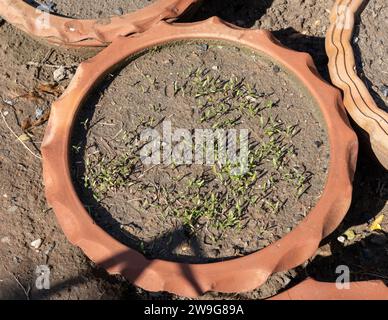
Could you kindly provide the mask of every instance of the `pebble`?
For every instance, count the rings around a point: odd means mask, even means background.
[[[281,70],[279,66],[275,66],[274,65],[273,70],[275,73],[279,73]]]
[[[61,66],[53,72],[53,78],[55,82],[59,82],[63,80],[67,77],[67,73],[65,67]]]
[[[49,246],[44,252],[45,255],[49,255],[55,247],[56,245],[55,241],[54,243],[50,244]]]
[[[123,9],[120,7],[116,9],[115,8],[114,13],[117,15],[123,15],[124,13]]]
[[[40,239],[37,239],[33,241],[30,243],[31,247],[33,247],[35,249],[39,249],[42,244],[42,239],[38,238]]]
[[[6,237],[1,238],[0,242],[4,244],[10,244],[11,242],[10,238],[6,236]]]
[[[381,86],[380,90],[384,97],[387,98],[388,96],[388,86],[384,85],[382,86]]]
[[[343,243],[346,241],[346,237],[344,236],[340,236],[337,238],[338,242]]]
[[[18,208],[17,206],[10,206],[12,207],[8,208],[7,212],[12,213],[16,212]]]
[[[35,117],[36,119],[40,119],[43,115],[44,111],[42,108],[38,107],[37,107],[35,111]]]
[[[200,50],[204,52],[206,52],[207,51],[209,47],[208,44],[201,44],[200,46]]]
[[[7,99],[3,99],[3,102],[7,104],[7,105],[14,106],[14,104],[15,104],[13,100]]]
[[[13,260],[16,264],[20,264],[22,260],[20,257],[16,256],[15,257],[14,255]]]

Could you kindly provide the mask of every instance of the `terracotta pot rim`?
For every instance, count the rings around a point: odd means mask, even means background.
[[[106,46],[119,36],[127,36],[134,33],[143,32],[151,26],[161,20],[167,20],[171,21],[178,17],[188,9],[203,0],[155,0],[155,2],[139,10],[120,16],[110,17],[98,19],[75,19],[52,14],[48,14],[49,28],[43,28],[37,25],[37,21],[42,12],[22,0],[0,0],[0,14],[5,20],[31,35],[42,38],[55,44],[80,47],[83,46],[93,47]]]
[[[341,287],[338,288],[336,283],[320,282],[310,278],[309,278],[290,289],[267,300],[388,300],[388,288],[383,281],[371,281],[351,282],[346,284],[340,283]],[[348,288],[343,286],[348,284]]]
[[[355,25],[355,19],[363,5],[365,5],[365,1],[361,0],[336,0],[336,1],[331,13],[331,24],[328,30],[326,40],[326,49],[329,60],[329,69],[332,82],[344,92],[344,105],[352,118],[369,136],[371,146],[377,157],[383,166],[388,170],[388,113],[378,107],[368,89],[356,72],[354,51],[352,45],[352,38]]]
[[[46,198],[53,208],[63,230],[70,242],[80,247],[90,259],[114,274],[121,274],[138,286],[150,291],[167,291],[181,295],[194,297],[208,291],[237,292],[252,290],[263,284],[272,273],[287,270],[301,264],[314,254],[321,240],[333,231],[343,219],[350,205],[352,192],[352,184],[358,149],[357,137],[348,124],[346,113],[342,106],[339,92],[320,78],[309,55],[292,51],[280,45],[269,32],[258,30],[247,30],[231,26],[215,17],[203,22],[171,25],[161,21],[147,32],[131,37],[121,37],[96,56],[80,65],[71,83],[61,98],[53,104],[50,118],[42,146],[44,183],[46,187]],[[248,47],[271,58],[295,75],[315,99],[325,120],[330,147],[330,166],[326,186],[318,204],[296,228],[280,240],[253,254],[227,261],[208,264],[186,264],[157,260],[147,260],[144,256],[120,243],[95,224],[93,220],[84,208],[73,187],[68,160],[68,149],[74,117],[83,101],[98,80],[115,65],[126,58],[147,48],[178,40],[201,40],[199,39],[228,41],[244,47]]]

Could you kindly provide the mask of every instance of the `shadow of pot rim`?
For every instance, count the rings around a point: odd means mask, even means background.
[[[43,39],[54,44],[78,47],[103,47],[108,45],[117,37],[143,32],[159,21],[164,20],[172,21],[180,16],[191,7],[201,2],[203,0],[157,0],[143,8],[124,15],[97,19],[75,19],[61,16],[42,11],[21,0],[0,0],[0,16],[23,31],[29,34]],[[46,13],[48,16],[41,16]],[[50,25],[43,25],[46,23]]]
[[[340,283],[339,286],[335,283],[324,282],[320,282],[310,278],[309,278],[290,289],[279,294],[267,300],[388,300],[388,288],[383,281],[364,281],[358,282]]]
[[[345,107],[355,122],[368,134],[370,143],[377,158],[384,167],[388,170],[388,113],[378,107],[368,89],[364,83],[359,77],[356,71],[356,67],[354,52],[352,45],[352,38],[355,25],[355,19],[359,11],[366,2],[362,0],[336,0],[335,4],[332,10],[330,19],[331,23],[327,33],[326,42],[326,51],[329,58],[329,70],[331,79],[334,84],[344,92],[344,103]]]
[[[267,31],[242,29],[226,23],[217,18],[212,18],[203,22],[171,25],[162,21],[146,32],[135,36],[119,38],[96,56],[82,63],[64,94],[53,104],[50,118],[42,146],[44,180],[47,200],[52,207],[63,230],[70,242],[80,247],[89,258],[112,274],[121,274],[136,285],[149,291],[166,291],[184,296],[195,297],[208,291],[231,292],[250,291],[262,285],[272,273],[291,269],[303,263],[315,253],[322,239],[335,230],[341,222],[350,206],[352,193],[352,183],[358,151],[358,143],[356,135],[349,125],[339,92],[320,78],[309,55],[293,51],[284,47]],[[117,64],[129,57],[148,48],[182,40],[218,40],[249,48],[275,61],[297,77],[300,83],[307,88],[319,107],[325,122],[330,146],[330,163],[326,186],[319,202],[296,228],[280,240],[257,252],[246,256],[226,261],[206,264],[189,264],[177,263],[160,260],[149,260],[139,253],[117,241],[96,224],[82,205],[73,186],[68,159],[69,143],[74,119],[81,104],[99,80]]]

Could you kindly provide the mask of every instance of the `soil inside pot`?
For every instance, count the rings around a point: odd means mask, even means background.
[[[388,65],[386,58],[388,55],[388,35],[386,31],[388,27],[388,3],[384,0],[373,0],[368,2],[365,8],[362,12],[360,22],[355,31],[355,35],[353,40],[354,44],[357,63],[359,74],[369,89],[377,105],[384,110],[388,111],[387,103],[388,101]]]
[[[132,60],[115,75],[108,75],[103,83],[85,103],[76,122],[72,140],[73,179],[81,199],[97,223],[118,240],[142,252],[149,257],[177,261],[200,263],[246,255],[268,246],[292,230],[308,213],[320,198],[326,179],[329,149],[325,128],[320,121],[320,112],[315,102],[305,90],[281,67],[247,49],[241,49],[225,43],[205,42],[185,42],[151,50]],[[232,141],[234,129],[239,163],[229,158],[222,163],[222,143],[215,139],[214,150],[210,150],[210,158],[201,157],[205,165],[195,161],[195,151],[203,150],[199,143],[198,128],[208,137],[222,129],[229,133],[228,142]],[[161,156],[158,162],[145,163],[142,157],[150,154],[144,150],[152,144],[143,136],[151,130],[161,136],[160,145],[155,148],[170,156],[167,145],[173,148],[172,158]],[[183,135],[175,142],[169,142],[168,128],[174,133]],[[192,155],[193,159],[180,157],[182,151]],[[248,141],[248,149],[244,150],[244,141]],[[248,133],[247,139],[242,135],[244,131]]]
[[[93,19],[104,18],[114,16],[118,16],[136,11],[145,7],[156,1],[154,0],[105,0],[103,1],[87,0],[78,1],[68,0],[36,1],[32,0],[24,0],[27,2],[37,7],[49,8],[49,10],[53,13],[63,16],[80,19]]]

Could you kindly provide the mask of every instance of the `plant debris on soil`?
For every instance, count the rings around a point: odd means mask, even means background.
[[[72,18],[85,19],[94,19],[105,18],[113,16],[120,16],[143,8],[153,3],[156,0],[106,0],[102,1],[88,0],[77,1],[71,0],[45,0],[41,1],[35,0],[24,0],[28,3],[43,10],[55,14]]]
[[[328,146],[324,126],[313,113],[320,114],[317,105],[282,69],[251,51],[221,43],[187,42],[154,49],[133,61],[114,78],[109,74],[98,99],[93,94],[93,101],[86,103],[71,145],[78,164],[85,162],[84,168],[79,165],[77,181],[83,180],[85,189],[81,194],[86,207],[99,224],[120,240],[137,248],[150,257],[181,261],[201,262],[244,255],[266,247],[293,229],[318,201],[326,181]],[[246,160],[235,164],[229,158],[223,163],[219,139],[209,142],[214,147],[214,163],[199,164],[193,154],[201,137],[195,135],[195,129],[207,130],[207,137],[218,130],[227,131],[233,129],[237,137],[243,129],[249,134]],[[186,141],[177,140],[172,146],[190,154],[189,159],[175,156],[168,162],[145,164],[140,155],[142,149],[147,142],[140,138],[145,129],[154,129],[164,137],[166,123],[172,128],[168,130],[184,129],[193,134],[192,145],[182,146]],[[86,128],[86,141],[80,140],[82,130]],[[241,65],[249,65],[249,70],[241,71]],[[239,147],[242,154],[242,141],[240,136]],[[88,193],[92,193],[94,200],[88,199]]]
[[[353,44],[358,65],[357,65],[359,74],[372,94],[375,101],[380,108],[388,112],[387,101],[388,103],[388,65],[386,59],[388,55],[388,36],[386,31],[388,27],[388,5],[386,1],[369,1],[361,13],[359,22],[356,28],[353,40]]]

